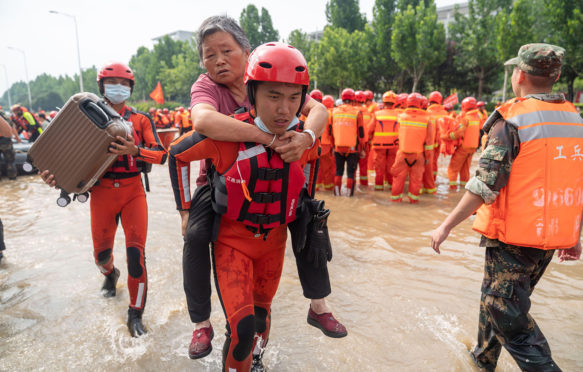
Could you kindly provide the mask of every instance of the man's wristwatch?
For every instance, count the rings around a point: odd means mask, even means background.
[[[303,132],[309,134],[312,140],[312,144],[310,145],[308,149],[311,149],[314,145],[316,140],[315,133],[310,129],[304,129]]]

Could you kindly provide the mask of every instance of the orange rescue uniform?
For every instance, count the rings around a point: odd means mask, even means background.
[[[451,159],[448,169],[448,176],[450,189],[457,189],[459,174],[460,184],[463,188],[469,179],[469,171],[473,155],[479,145],[480,125],[480,117],[477,109],[466,112],[462,112],[458,118],[459,128],[450,134],[451,140],[462,139],[461,145],[457,148]]]
[[[320,146],[321,150],[319,168],[317,182],[317,186],[319,189],[332,190],[334,187],[335,161],[333,148],[332,125],[332,108],[328,108],[328,121],[320,139]]]
[[[423,178],[423,193],[434,194],[436,191],[435,181],[437,173],[437,162],[439,154],[439,140],[440,134],[439,127],[437,124],[437,120],[441,117],[447,116],[449,114],[442,105],[434,103],[429,106],[426,112],[430,117],[431,125],[433,129],[433,143],[426,146],[425,152],[429,157],[425,162],[425,166]]]
[[[368,186],[368,176],[370,148],[368,130],[366,130],[370,125],[374,125],[375,119],[374,120],[375,114],[370,112],[368,108],[364,105],[360,106],[360,105],[356,107],[362,112],[363,117],[364,137],[364,149],[365,155],[363,158],[359,158],[359,177],[360,185]]]
[[[369,134],[369,138],[371,138],[372,152],[374,160],[375,178],[375,190],[380,191],[384,190],[384,183],[393,184],[393,178],[390,171],[394,163],[398,149],[398,143],[399,127],[397,119],[397,110],[388,108],[376,111],[375,116],[375,120],[370,123],[368,130]]]
[[[360,152],[363,150],[365,143],[364,139],[365,133],[364,129],[362,112],[356,107],[350,104],[343,104],[333,109],[332,114],[332,139],[334,146],[336,165],[336,174],[334,180],[334,185],[335,195],[340,195],[342,180],[346,163],[347,183],[347,187],[352,196],[354,192],[354,180]]]
[[[405,180],[409,175],[409,183],[408,196],[411,203],[416,203],[419,199],[419,195],[422,184],[425,158],[424,154],[426,145],[433,145],[433,130],[427,113],[420,109],[414,108],[407,108],[402,114],[398,116],[399,130],[399,148],[395,162],[391,170],[394,178],[393,183],[391,201],[398,202],[402,201]]]

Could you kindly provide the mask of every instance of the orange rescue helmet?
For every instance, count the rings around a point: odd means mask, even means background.
[[[440,104],[442,103],[443,98],[442,94],[438,91],[434,91],[430,93],[428,98],[429,102],[429,103],[433,103]]]
[[[333,108],[334,106],[334,100],[332,96],[330,95],[326,95],[322,97],[322,102],[326,108]]]
[[[310,92],[311,99],[312,98],[320,102],[322,102],[323,98],[323,95],[321,91],[317,89],[315,89]]]
[[[422,109],[427,109],[428,105],[428,99],[424,96],[422,96]]]
[[[414,92],[414,93],[409,94],[406,100],[406,104],[407,108],[412,107],[414,107],[420,109],[423,107],[423,100],[425,97],[418,93]]]
[[[485,102],[483,101],[478,101],[476,105],[477,108],[481,108],[485,106]]]
[[[396,98],[396,105],[401,106],[399,107],[404,107],[405,104],[408,97],[408,94],[406,93],[400,93],[402,94],[398,94]]]
[[[382,97],[382,102],[385,103],[391,103],[395,104],[397,100],[397,98],[396,94],[392,91],[388,91],[384,93]]]
[[[348,100],[351,101],[355,100],[355,93],[353,89],[349,88],[345,88],[341,93],[341,100],[344,101]]]
[[[168,108],[163,108],[163,112],[164,114],[168,114],[169,112]]]
[[[475,98],[473,97],[467,97],[463,99],[461,103],[461,110],[464,111],[468,111],[476,108],[477,102]]]
[[[358,102],[362,103],[366,101],[366,97],[363,91],[359,90],[358,89],[355,93],[355,98],[356,102]]]
[[[179,108],[178,106],[178,111],[182,113],[182,111],[183,113],[185,109],[183,108],[185,107],[180,106]]]

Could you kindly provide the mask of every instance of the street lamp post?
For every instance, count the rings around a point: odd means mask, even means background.
[[[68,13],[59,12],[54,10],[50,10],[49,12],[54,14],[58,14],[66,16],[72,18],[74,22],[77,46],[77,51],[78,61],[80,85],[80,92],[84,92],[83,83],[82,70],[80,56],[79,40],[78,33],[78,29],[77,25],[76,18],[74,15],[66,14]]]
[[[20,49],[8,46],[7,48],[13,50],[17,51],[21,53],[22,53],[24,59],[25,75],[26,83],[28,92],[28,96],[29,106],[31,110],[32,108],[32,101],[30,88],[28,75],[27,66],[26,55],[24,51]]]
[[[11,99],[10,84],[8,78],[7,70],[6,65],[2,64],[2,65],[4,69],[5,76],[6,82],[8,89],[7,88],[8,98],[8,102],[10,108],[12,105]]]

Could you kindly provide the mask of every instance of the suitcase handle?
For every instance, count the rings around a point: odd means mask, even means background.
[[[105,129],[107,127],[111,120],[110,118],[102,108],[92,101],[88,99],[86,99],[80,102],[79,107],[84,114],[98,127],[101,129]]]

